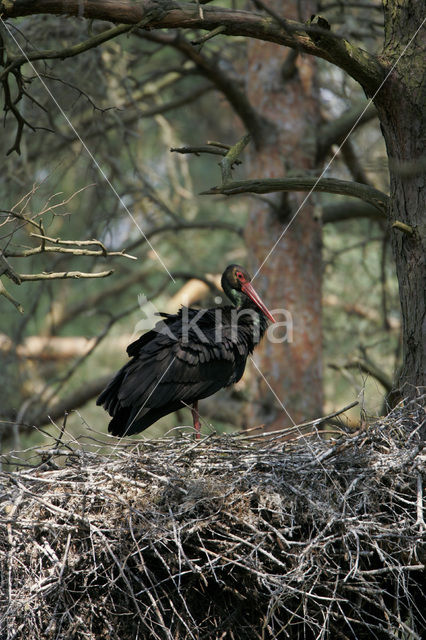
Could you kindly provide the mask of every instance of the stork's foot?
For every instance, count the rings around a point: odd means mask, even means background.
[[[200,431],[201,427],[198,410],[198,402],[194,402],[191,411],[192,412],[193,424],[195,432],[195,439],[200,439]]]

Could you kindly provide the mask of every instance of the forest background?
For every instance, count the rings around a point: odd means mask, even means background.
[[[320,176],[360,183],[388,193],[388,169],[384,143],[374,108],[357,82],[336,66],[297,50],[216,34],[207,40],[203,31],[149,30],[140,25],[125,33],[108,34],[112,23],[39,15],[1,23],[3,59],[28,55],[33,59],[2,78],[5,118],[1,140],[0,209],[2,267],[0,355],[1,431],[4,447],[21,448],[40,443],[47,428],[69,411],[67,431],[106,430],[107,416],[94,400],[114,371],[126,361],[125,346],[146,326],[147,298],[160,311],[176,312],[181,302],[210,306],[218,295],[218,278],[226,265],[237,261],[255,273],[283,230],[289,243],[276,246],[274,273],[261,270],[255,281],[269,307],[289,309],[293,324],[293,340],[272,347],[265,342],[240,384],[201,405],[205,432],[228,430],[264,423],[274,429],[316,417],[359,399],[364,417],[385,414],[393,381],[401,363],[401,322],[397,283],[390,245],[390,228],[378,207],[339,193],[284,194],[198,195],[222,183],[218,160],[249,131],[252,137],[233,166],[232,178]],[[333,25],[333,32],[376,54],[383,46],[382,3],[288,3],[285,16],[305,22],[316,12]],[[273,159],[276,176],[261,156],[257,136],[266,117],[280,130],[274,141],[282,153]],[[271,21],[279,3],[221,2],[221,6],[264,13]],[[190,421],[184,411],[153,426],[145,435],[154,437]],[[292,261],[291,235],[300,249],[294,270],[285,263],[286,250]],[[353,426],[360,424],[358,407],[348,417]],[[256,81],[256,64],[266,70]],[[306,306],[297,308],[298,291]],[[275,100],[280,110],[267,113]],[[189,154],[170,151],[186,147]],[[67,274],[54,280],[51,274]]]

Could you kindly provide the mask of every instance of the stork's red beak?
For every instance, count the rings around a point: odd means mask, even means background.
[[[271,322],[275,323],[276,321],[252,286],[250,282],[246,282],[241,288],[244,293],[259,307],[264,314]]]

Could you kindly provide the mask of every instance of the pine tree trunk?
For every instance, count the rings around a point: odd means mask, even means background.
[[[267,196],[273,207],[263,200],[252,199],[249,220],[245,234],[252,261],[251,268],[254,273],[262,265],[260,273],[255,279],[255,285],[271,309],[286,309],[291,315],[292,327],[274,329],[275,336],[287,334],[289,341],[274,343],[266,338],[255,354],[255,361],[260,371],[253,367],[253,400],[249,424],[267,423],[268,428],[280,428],[321,415],[323,398],[322,383],[321,264],[321,226],[313,217],[314,197],[310,197],[292,221],[306,194],[293,193]],[[251,147],[249,178],[283,177],[291,170],[305,171],[314,168],[316,133],[319,116],[318,94],[315,81],[316,59],[267,42],[249,40],[248,48],[247,91],[250,101],[266,120],[264,131]],[[285,2],[286,18],[306,20],[314,11],[314,2]],[[280,16],[283,12],[283,4],[277,0],[267,3]],[[280,322],[286,319],[278,311],[276,315]],[[276,245],[268,259],[268,253]],[[276,396],[268,387],[268,382]]]
[[[416,37],[399,60],[400,55],[424,19],[424,6],[415,0],[402,4],[395,1],[385,3],[385,34],[384,59],[389,71],[395,62],[397,64],[380,91],[375,101],[377,107],[389,157],[390,187],[390,203],[389,216],[393,250],[397,272],[403,324],[403,365],[398,384],[397,397],[415,397],[418,389],[426,384],[426,303],[425,299],[426,281],[425,256],[426,252],[425,151],[425,132],[426,80],[424,70],[424,59],[425,29],[420,30]],[[408,226],[406,232],[393,225],[396,221]]]

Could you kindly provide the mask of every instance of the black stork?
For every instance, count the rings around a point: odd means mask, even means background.
[[[243,375],[247,358],[261,339],[268,325],[267,319],[276,322],[250,283],[251,278],[245,269],[238,265],[232,264],[225,269],[221,279],[222,288],[233,305],[199,310],[183,306],[177,314],[160,313],[163,319],[150,331],[128,346],[127,352],[131,360],[122,367],[97,399],[97,404],[103,406],[112,417],[108,429],[115,436],[131,435],[142,431],[161,418],[186,406],[192,405],[192,415],[196,437],[200,438],[200,424],[198,410],[198,400],[210,396],[222,388],[238,382]]]

